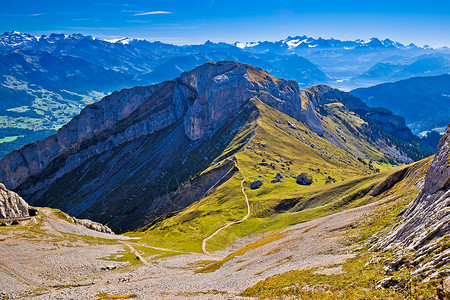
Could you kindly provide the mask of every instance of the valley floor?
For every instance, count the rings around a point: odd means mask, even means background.
[[[139,299],[171,299],[176,298],[197,299],[237,299],[248,288],[273,275],[295,270],[318,268],[315,273],[329,275],[343,272],[340,265],[354,256],[359,245],[349,243],[347,237],[349,231],[363,221],[386,201],[378,202],[338,213],[262,235],[239,239],[233,246],[225,251],[216,252],[211,255],[183,252],[151,247],[141,244],[140,240],[122,236],[99,233],[69,222],[63,214],[49,209],[41,209],[39,216],[27,224],[0,228],[0,298],[36,297],[38,299],[107,299],[112,296],[131,297]]]

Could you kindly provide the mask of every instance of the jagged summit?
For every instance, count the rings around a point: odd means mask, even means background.
[[[355,40],[342,40],[331,38],[323,38],[321,37],[315,38],[304,35],[302,36],[289,36],[285,39],[276,41],[239,42],[228,44],[222,42],[214,43],[208,41],[203,44],[209,46],[234,46],[241,49],[267,47],[271,48],[275,47],[280,49],[291,50],[297,48],[312,49],[316,48],[321,49],[325,48],[344,49],[348,50],[355,49],[378,49],[382,48],[413,49],[420,48],[412,43],[408,45],[393,41],[387,38],[381,39],[374,37],[368,40],[357,39]],[[143,39],[124,37],[111,38],[102,40],[98,38],[77,33],[72,34],[52,33],[49,35],[36,36],[29,34],[16,31],[2,33],[4,34],[0,35],[0,46],[7,48],[20,48],[34,46],[38,44],[47,43],[56,44],[60,42],[74,42],[86,39],[104,41],[108,43],[125,45],[134,44],[141,42],[154,43],[162,43],[160,42],[150,42]]]
[[[320,49],[344,49],[348,50],[361,49],[367,49],[396,48],[398,49],[419,48],[413,44],[406,46],[398,42],[395,42],[387,38],[383,40],[374,37],[366,41],[367,40],[358,39],[353,41],[349,40],[345,41],[332,38],[315,38],[304,35],[304,36],[287,37],[286,39],[272,42],[268,41],[261,42],[237,42],[233,44],[240,49],[252,48],[256,50],[270,49],[287,50],[315,48]]]

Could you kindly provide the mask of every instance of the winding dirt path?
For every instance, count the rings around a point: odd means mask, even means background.
[[[240,223],[249,218],[250,214],[251,214],[251,210],[247,194],[245,192],[244,183],[247,178],[243,173],[237,164],[236,162],[235,165],[238,169],[241,174],[244,178],[241,182],[241,190],[243,195],[244,195],[247,206],[247,211],[248,209],[247,215],[245,216],[240,220],[239,220],[229,223],[215,231],[213,234],[206,238],[202,241],[202,250],[205,254],[210,255],[211,255],[206,249],[206,244],[208,240],[212,238],[221,231],[230,226],[234,224],[236,224]]]
[[[131,251],[134,254],[138,257],[140,261],[146,265],[150,266],[151,264],[136,250],[133,246],[126,242],[122,241],[119,242],[121,243],[128,247]]]

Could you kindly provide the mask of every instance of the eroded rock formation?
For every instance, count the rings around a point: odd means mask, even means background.
[[[450,124],[445,134],[439,143],[438,150],[426,174],[424,187],[414,201],[403,210],[399,217],[398,225],[386,233],[380,233],[373,237],[375,242],[371,248],[375,250],[392,250],[395,256],[385,269],[387,275],[402,268],[407,262],[415,268],[411,275],[427,280],[441,278],[450,275],[450,249],[448,249],[446,240],[450,232]],[[412,259],[406,259],[409,255]]]
[[[0,219],[6,219],[23,218],[29,216],[29,209],[28,205],[19,195],[12,191],[6,189],[4,185],[0,182]]]

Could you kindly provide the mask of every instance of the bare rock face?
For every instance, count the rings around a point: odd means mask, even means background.
[[[29,217],[28,205],[19,195],[11,191],[6,189],[4,185],[0,182],[0,219],[8,219],[25,217]]]
[[[115,92],[98,102],[88,106],[77,116],[59,130],[56,134],[12,152],[0,160],[0,178],[8,189],[16,189],[20,186],[21,192],[25,194],[34,193],[74,169],[92,156],[112,149],[124,143],[155,132],[182,120],[184,125],[184,132],[191,141],[197,141],[207,136],[231,116],[239,112],[243,103],[261,93],[261,100],[294,117],[300,115],[301,101],[298,84],[294,81],[277,80],[261,69],[236,62],[227,61],[216,63],[208,63],[188,72],[184,72],[179,78],[154,85],[123,90],[119,92]],[[39,180],[32,180],[36,176],[40,177]],[[268,93],[271,97],[264,97]]]
[[[405,222],[379,243],[377,247],[402,247],[406,246],[411,250],[417,250],[433,239],[450,233],[450,212],[449,208],[450,204],[450,125],[446,133],[440,142],[437,153],[434,158],[426,174],[424,187],[418,196],[405,210],[402,218]]]
[[[394,251],[395,259],[386,268],[386,275],[402,267],[404,263],[403,255],[412,254],[413,258],[411,263],[415,268],[413,276],[422,278],[426,280],[442,278],[450,273],[450,249],[445,248],[442,243],[446,236],[450,234],[450,124],[445,134],[441,140],[436,154],[426,174],[424,186],[417,197],[400,215],[399,224],[387,233],[380,232],[373,237],[372,250],[390,249]],[[425,257],[432,257],[430,261],[422,259]]]

